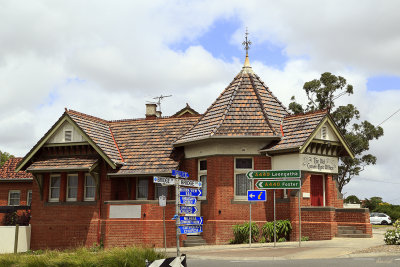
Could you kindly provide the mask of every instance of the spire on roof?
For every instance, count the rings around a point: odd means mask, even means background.
[[[246,50],[246,56],[243,68],[243,72],[244,71],[248,73],[253,73],[252,69],[250,65],[248,54],[248,50],[250,49],[250,45],[253,43],[249,40],[248,39],[248,30],[246,26],[245,38],[245,42],[244,40],[242,44],[243,45],[245,50]]]

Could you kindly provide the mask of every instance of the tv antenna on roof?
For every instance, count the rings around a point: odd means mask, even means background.
[[[157,99],[158,101],[155,103],[158,105],[160,113],[161,111],[161,100],[162,100],[167,97],[171,97],[173,95],[169,95],[165,96],[161,95],[157,97],[153,97],[153,99]]]

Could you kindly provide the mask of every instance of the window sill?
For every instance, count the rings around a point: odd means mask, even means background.
[[[156,200],[114,200],[104,201],[104,204],[157,204],[157,205],[159,204],[159,200],[158,199]],[[167,200],[167,204],[175,204],[175,200]]]
[[[67,202],[45,202],[44,205],[47,206],[89,206],[96,205],[97,202],[95,201],[77,201],[71,202],[73,201],[69,201]]]
[[[231,204],[245,204],[249,205],[249,201],[248,201],[245,199],[231,199]]]

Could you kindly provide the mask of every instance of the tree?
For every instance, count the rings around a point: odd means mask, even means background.
[[[347,197],[344,201],[346,203],[355,204],[359,204],[361,203],[360,199],[356,196],[355,195],[351,195]]]
[[[363,202],[362,207],[367,208],[371,211],[369,212],[375,211],[380,203],[384,203],[383,202],[381,197],[372,197],[369,199],[365,199]]]
[[[360,122],[360,114],[357,108],[351,104],[344,106],[340,106],[335,109],[335,100],[346,94],[353,94],[353,86],[346,83],[346,79],[340,76],[336,76],[328,72],[324,72],[321,76],[319,80],[315,79],[304,84],[303,88],[305,91],[309,101],[305,108],[300,104],[296,102],[294,96],[290,99],[293,101],[289,104],[289,109],[295,114],[317,110],[327,109],[344,137],[353,150],[355,155],[354,159],[347,157],[340,157],[338,174],[336,178],[338,185],[339,191],[342,192],[343,187],[350,182],[353,177],[358,175],[363,171],[365,167],[372,164],[376,164],[377,159],[374,155],[367,153],[370,141],[383,136],[383,130],[380,126],[376,126],[365,120]]]
[[[10,158],[13,158],[14,156],[6,152],[4,152],[0,151],[0,167],[2,167],[5,162]]]

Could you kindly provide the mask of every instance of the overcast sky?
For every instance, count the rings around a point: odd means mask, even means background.
[[[63,113],[65,107],[107,119],[144,118],[145,103],[160,95],[173,95],[162,102],[163,115],[171,115],[188,104],[202,114],[241,69],[245,53],[241,45],[247,26],[253,44],[249,53],[253,69],[285,105],[289,104],[292,94],[299,102],[307,103],[302,87],[304,82],[317,78],[326,71],[345,77],[354,87],[354,95],[339,98],[339,104],[353,103],[360,109],[362,119],[377,125],[400,108],[400,1],[324,1],[320,0],[310,1],[214,1],[72,1],[14,1],[0,0],[0,150],[23,157]],[[370,152],[378,157],[377,165],[366,168],[359,177],[352,180],[344,189],[346,196],[354,194],[361,198],[379,196],[391,203],[400,204],[400,161],[398,137],[400,112],[382,124],[386,135],[372,143]]]

